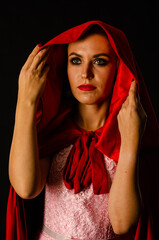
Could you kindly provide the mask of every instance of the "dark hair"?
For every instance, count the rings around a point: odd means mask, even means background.
[[[96,24],[96,25],[91,26],[90,28],[85,30],[81,36],[80,36],[78,40],[81,40],[86,38],[91,35],[96,34],[105,35],[103,36],[107,37],[107,35],[103,28]]]

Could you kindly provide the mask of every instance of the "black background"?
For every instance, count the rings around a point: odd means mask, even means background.
[[[60,33],[72,27],[90,20],[101,20],[124,31],[128,39],[133,52],[141,70],[146,83],[149,94],[157,116],[159,119],[159,99],[158,95],[159,87],[159,79],[158,75],[159,63],[158,59],[159,57],[159,36],[158,32],[159,28],[159,8],[156,3],[147,1],[143,2],[139,1],[137,3],[128,1],[125,4],[120,1],[87,1],[40,1],[15,3],[15,1],[9,2],[4,2],[0,9],[0,55],[1,59],[0,66],[0,108],[1,112],[0,119],[1,146],[0,157],[0,180],[1,186],[0,209],[0,239],[5,239],[5,221],[6,207],[9,188],[8,169],[8,165],[9,151],[13,132],[14,118],[17,94],[18,78],[19,72],[27,57],[37,43],[44,43]]]

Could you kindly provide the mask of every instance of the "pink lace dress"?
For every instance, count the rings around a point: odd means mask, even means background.
[[[93,192],[92,185],[88,188],[84,190],[77,194],[74,194],[74,190],[68,190],[65,186],[62,179],[63,169],[69,153],[73,145],[70,146],[62,150],[53,157],[51,166],[45,190],[45,198],[44,215],[43,228],[40,232],[37,239],[40,240],[64,240],[68,239],[85,240],[90,240],[125,239],[129,240],[134,239],[130,236],[124,237],[118,236],[114,233],[109,219],[108,212],[108,201],[109,193],[105,194],[95,195]],[[111,185],[116,168],[116,163],[108,157],[104,156],[108,179],[109,189]]]

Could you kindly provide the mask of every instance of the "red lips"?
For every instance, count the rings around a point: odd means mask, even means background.
[[[96,89],[96,86],[89,84],[85,84],[78,86],[79,89],[83,91],[91,91]]]

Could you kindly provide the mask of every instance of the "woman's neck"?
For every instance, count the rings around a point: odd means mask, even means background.
[[[109,107],[109,101],[106,101],[101,104],[91,105],[89,105],[78,103],[77,110],[75,110],[74,119],[75,123],[81,128],[87,131],[94,131],[102,127],[104,124],[107,118]]]

